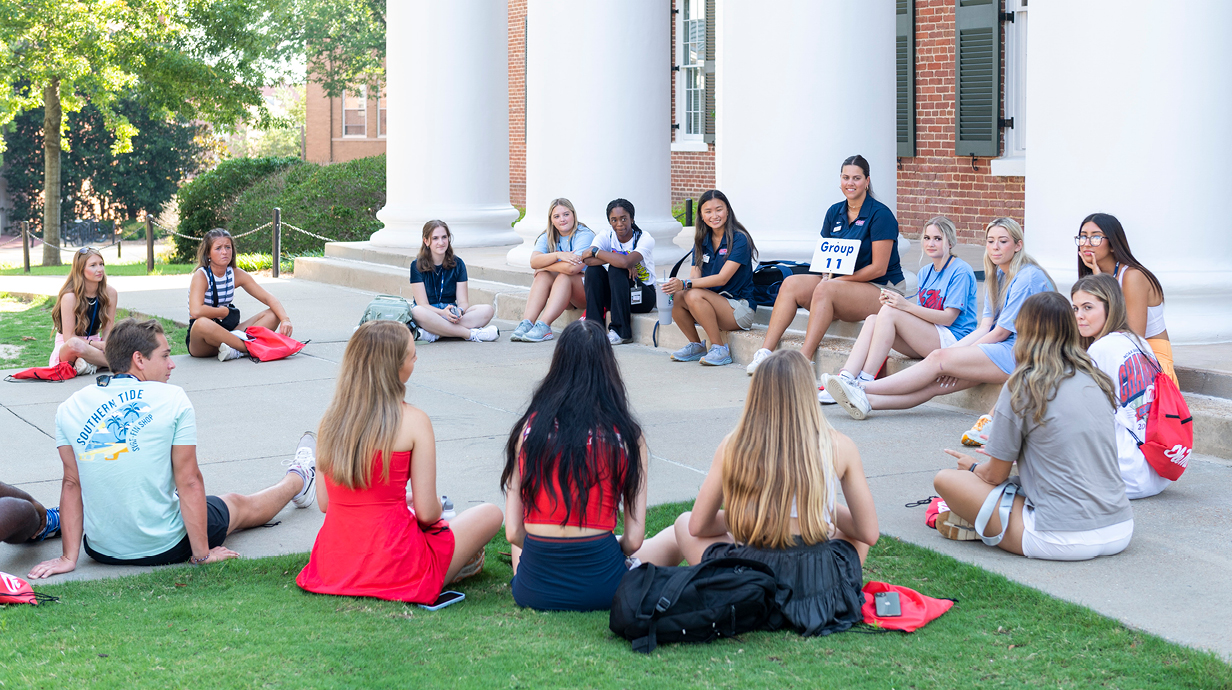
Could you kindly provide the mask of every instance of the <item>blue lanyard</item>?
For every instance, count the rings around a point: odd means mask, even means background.
[[[935,282],[939,281],[940,277],[948,267],[954,257],[952,254],[947,260],[940,271],[936,271],[935,266],[933,266],[933,272],[928,277],[928,282],[918,291],[917,296],[932,285]]]

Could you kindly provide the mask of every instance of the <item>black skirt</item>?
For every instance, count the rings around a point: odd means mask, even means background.
[[[796,631],[804,636],[825,635],[846,630],[863,619],[861,608],[863,603],[861,562],[855,548],[845,540],[833,539],[813,545],[804,545],[797,536],[797,545],[784,549],[764,549],[737,544],[717,543],[708,547],[703,556],[703,562],[714,558],[731,557],[746,558],[764,563],[774,570],[778,583],[791,588],[792,594],[782,609],[783,616]]]

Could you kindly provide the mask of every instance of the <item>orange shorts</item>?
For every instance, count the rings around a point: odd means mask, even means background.
[[[1179,390],[1179,382],[1176,374],[1174,368],[1173,356],[1170,341],[1156,338],[1158,339],[1148,339],[1147,342],[1151,346],[1163,372],[1176,384]]]

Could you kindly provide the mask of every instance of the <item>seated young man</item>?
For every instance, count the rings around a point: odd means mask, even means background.
[[[76,392],[56,410],[56,440],[64,468],[60,511],[64,555],[32,568],[29,578],[42,578],[75,570],[81,545],[97,563],[120,565],[162,565],[187,561],[199,565],[239,556],[222,545],[226,536],[235,531],[265,524],[290,502],[304,509],[315,499],[315,467],[312,437],[306,433],[285,477],[274,486],[252,495],[207,496],[197,462],[195,413],[183,389],[166,383],[174,366],[163,330],[156,320],[140,322],[130,318],[117,323],[104,349],[113,376]]]

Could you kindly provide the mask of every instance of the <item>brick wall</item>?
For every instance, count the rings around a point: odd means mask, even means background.
[[[1023,223],[1025,188],[1025,177],[991,176],[988,158],[976,158],[976,170],[972,170],[971,157],[954,156],[955,98],[955,29],[953,0],[916,0],[916,157],[901,158],[897,181],[898,218],[904,236],[916,235],[928,218],[944,214],[957,224],[960,242],[983,243],[983,226],[995,216],[1008,216]]]
[[[509,158],[510,201],[515,206],[524,208],[526,203],[525,97],[526,93],[525,70],[525,21],[527,13],[527,0],[508,0],[508,38]]]
[[[708,151],[672,151],[670,155],[671,165],[670,181],[671,187],[671,202],[673,210],[687,198],[696,200],[702,192],[715,188],[715,144],[708,144]],[[667,57],[669,68],[676,65],[676,14],[670,14],[670,51]],[[670,124],[676,124],[676,72],[672,72],[671,85],[671,97]],[[673,129],[673,141],[679,130]]]

